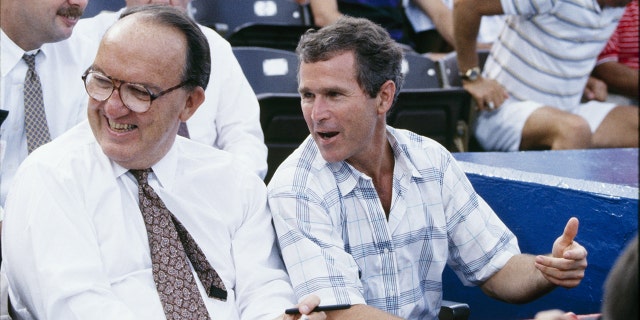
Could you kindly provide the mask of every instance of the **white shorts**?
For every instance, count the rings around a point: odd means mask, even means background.
[[[536,110],[544,106],[542,103],[531,101],[517,101],[513,99],[507,99],[501,107],[494,111],[480,111],[477,116],[474,126],[474,135],[482,147],[488,151],[518,151],[520,144],[524,125],[529,116]],[[581,116],[587,121],[593,134],[609,112],[616,107],[616,104],[607,102],[589,101],[589,102],[578,105],[570,109],[564,109],[564,111]]]

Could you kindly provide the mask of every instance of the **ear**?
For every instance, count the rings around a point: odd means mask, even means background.
[[[378,106],[378,110],[377,110],[379,114],[383,114],[389,111],[393,103],[394,98],[396,90],[395,82],[388,80],[381,86],[378,96],[379,100]]]
[[[198,86],[191,91],[188,96],[185,104],[185,108],[181,112],[179,117],[182,122],[186,122],[197,110],[203,102],[205,98],[204,88]]]

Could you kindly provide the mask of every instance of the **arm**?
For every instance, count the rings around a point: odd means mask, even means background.
[[[447,42],[455,48],[453,17],[452,10],[447,7],[442,0],[412,0],[426,15],[430,17],[436,27],[437,30]]]
[[[350,308],[345,310],[333,311],[326,312],[328,316],[328,319],[337,320],[377,320],[375,319],[384,320],[401,320],[402,318],[397,317],[388,313],[370,306],[362,304],[357,304],[359,305],[354,305]]]
[[[512,257],[503,268],[481,285],[482,290],[491,297],[511,303],[523,303],[531,301],[551,291],[557,286],[568,288],[576,287],[584,277],[585,270],[587,266],[587,253],[586,249],[574,241],[578,228],[578,219],[572,217],[568,222],[562,235],[554,242],[551,256],[535,256],[522,254]]]
[[[36,319],[140,319],[113,290],[96,236],[92,218],[78,199],[84,199],[73,191],[79,186],[54,178],[54,170],[44,169],[38,170],[23,171],[12,188],[11,196],[6,203],[6,213],[3,230],[3,266],[12,295],[12,302],[18,314],[24,317],[28,314]],[[136,294],[149,296],[149,292],[139,290]],[[34,193],[39,195],[37,201],[30,201]],[[149,299],[145,297],[140,300],[144,302]]]
[[[476,43],[482,15],[492,15],[504,13],[501,6],[500,0],[488,0],[484,1],[464,0],[455,0],[453,12],[455,44],[459,71],[463,73],[467,70],[479,66]],[[486,109],[485,105],[491,101],[495,106],[500,106],[508,96],[506,90],[499,84],[493,80],[481,77],[477,80],[472,82],[463,80],[463,86],[473,97],[479,109]]]
[[[330,24],[334,22],[342,16],[338,9],[338,5],[337,0],[310,0],[310,7],[312,15],[314,20],[314,24],[320,27],[323,27]]]
[[[639,70],[632,69],[625,65],[615,61],[607,61],[596,66],[592,73],[593,76],[605,82],[610,92],[625,95],[631,97],[638,98],[639,94]]]

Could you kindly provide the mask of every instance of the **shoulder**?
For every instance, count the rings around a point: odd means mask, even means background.
[[[305,187],[309,185],[314,181],[321,180],[327,177],[333,178],[333,174],[329,164],[322,156],[313,139],[309,135],[300,145],[297,149],[292,152],[279,166],[269,182],[269,189],[287,186]],[[335,185],[335,180],[331,182]]]
[[[245,162],[237,160],[237,156],[227,151],[216,148],[212,146],[178,136],[175,142],[176,151],[179,156],[179,166],[185,168],[191,168],[193,173],[197,175],[205,175],[214,176],[220,179],[226,179],[235,181],[245,179],[253,179],[253,176],[258,177],[253,170],[242,164]]]

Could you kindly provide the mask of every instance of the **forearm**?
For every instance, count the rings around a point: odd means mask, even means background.
[[[639,94],[639,70],[632,69],[623,64],[613,61],[605,62],[595,67],[592,73],[593,76],[598,78],[605,82],[610,92],[621,94],[626,96],[638,98]]]
[[[555,288],[555,285],[549,282],[535,266],[535,256],[525,254],[521,254],[512,257],[503,268],[495,274],[481,286],[482,290],[490,297],[510,303],[526,303],[538,298],[546,294]]]
[[[314,24],[318,26],[323,27],[330,24],[334,22],[342,16],[338,9],[337,0],[310,0],[310,7],[311,11],[314,20]]]
[[[463,72],[479,65],[476,50],[476,41],[481,20],[481,16],[477,11],[472,8],[475,1],[467,0],[455,0],[454,3],[453,15],[454,35],[459,70]]]
[[[414,2],[433,22],[437,30],[447,43],[455,47],[454,31],[453,30],[453,11],[447,7],[442,0],[414,0]]]
[[[352,305],[351,308],[345,310],[331,311],[326,312],[328,320],[396,320],[401,320],[402,318],[393,315],[378,309],[374,307],[362,304],[358,304],[356,305]]]

